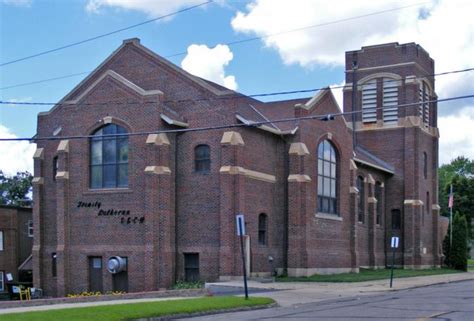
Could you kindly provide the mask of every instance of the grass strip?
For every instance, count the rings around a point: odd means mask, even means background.
[[[247,300],[241,297],[225,296],[220,297],[205,297],[201,298],[150,302],[127,304],[109,305],[75,308],[70,308],[54,310],[4,314],[0,315],[0,321],[89,321],[93,320],[110,321],[120,321],[143,318],[156,317],[179,314],[202,313],[244,307],[255,307],[270,304],[274,302],[271,298],[251,297]]]
[[[360,282],[377,280],[390,279],[390,269],[381,269],[377,270],[367,269],[360,269],[360,273],[348,273],[329,275],[315,275],[308,277],[281,277],[277,279],[277,281],[286,282],[335,282],[333,283],[342,282]],[[394,269],[394,278],[401,278],[423,276],[437,275],[457,273],[462,273],[462,271],[444,268],[439,268],[435,269],[412,270],[402,269]]]

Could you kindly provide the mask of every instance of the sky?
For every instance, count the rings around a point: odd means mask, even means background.
[[[429,52],[435,63],[437,73],[474,67],[474,20],[472,16],[474,4],[472,0],[391,1],[291,0],[255,0],[243,1],[219,0],[95,40],[14,63],[6,64],[11,61],[74,43],[204,3],[204,0],[0,0],[0,66],[0,93],[0,100],[15,102],[56,102],[62,98],[128,38],[140,38],[143,45],[191,73],[247,94],[252,94],[307,89],[344,84],[344,51],[359,49],[363,46],[392,42],[416,42]],[[444,164],[461,155],[474,159],[474,98],[438,104],[438,125],[440,129],[440,163]],[[31,137],[36,133],[37,112],[49,110],[51,106],[17,105],[0,105],[0,138]],[[23,170],[32,171],[32,156],[36,147],[26,142],[0,142],[0,169],[10,175]],[[439,98],[474,94],[474,71],[436,77],[436,91]],[[273,96],[265,100],[291,99],[298,96]],[[341,105],[341,91],[335,90],[335,94]],[[252,41],[232,43],[251,38],[258,38]]]

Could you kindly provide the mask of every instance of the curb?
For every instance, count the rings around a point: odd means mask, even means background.
[[[130,319],[127,321],[167,321],[177,319],[197,317],[211,315],[236,312],[243,312],[247,311],[260,310],[270,308],[278,307],[279,306],[275,301],[273,303],[248,307],[242,307],[225,309],[221,309],[209,311],[190,313],[183,313],[164,316],[156,317],[145,318],[135,319]]]

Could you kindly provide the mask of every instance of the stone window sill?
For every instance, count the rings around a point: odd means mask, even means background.
[[[131,193],[134,191],[128,188],[107,188],[105,189],[89,189],[82,194],[84,195],[88,195],[107,194],[126,193]]]
[[[331,214],[318,212],[318,213],[315,214],[315,217],[318,218],[331,220],[338,221],[342,221],[343,219],[339,215],[335,214]]]

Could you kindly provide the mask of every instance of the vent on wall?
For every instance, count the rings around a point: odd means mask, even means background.
[[[376,122],[377,116],[377,87],[376,78],[363,85],[362,90],[362,119],[363,123],[369,123]]]
[[[396,123],[398,120],[398,82],[393,79],[387,78],[383,78],[383,119],[384,123]]]

